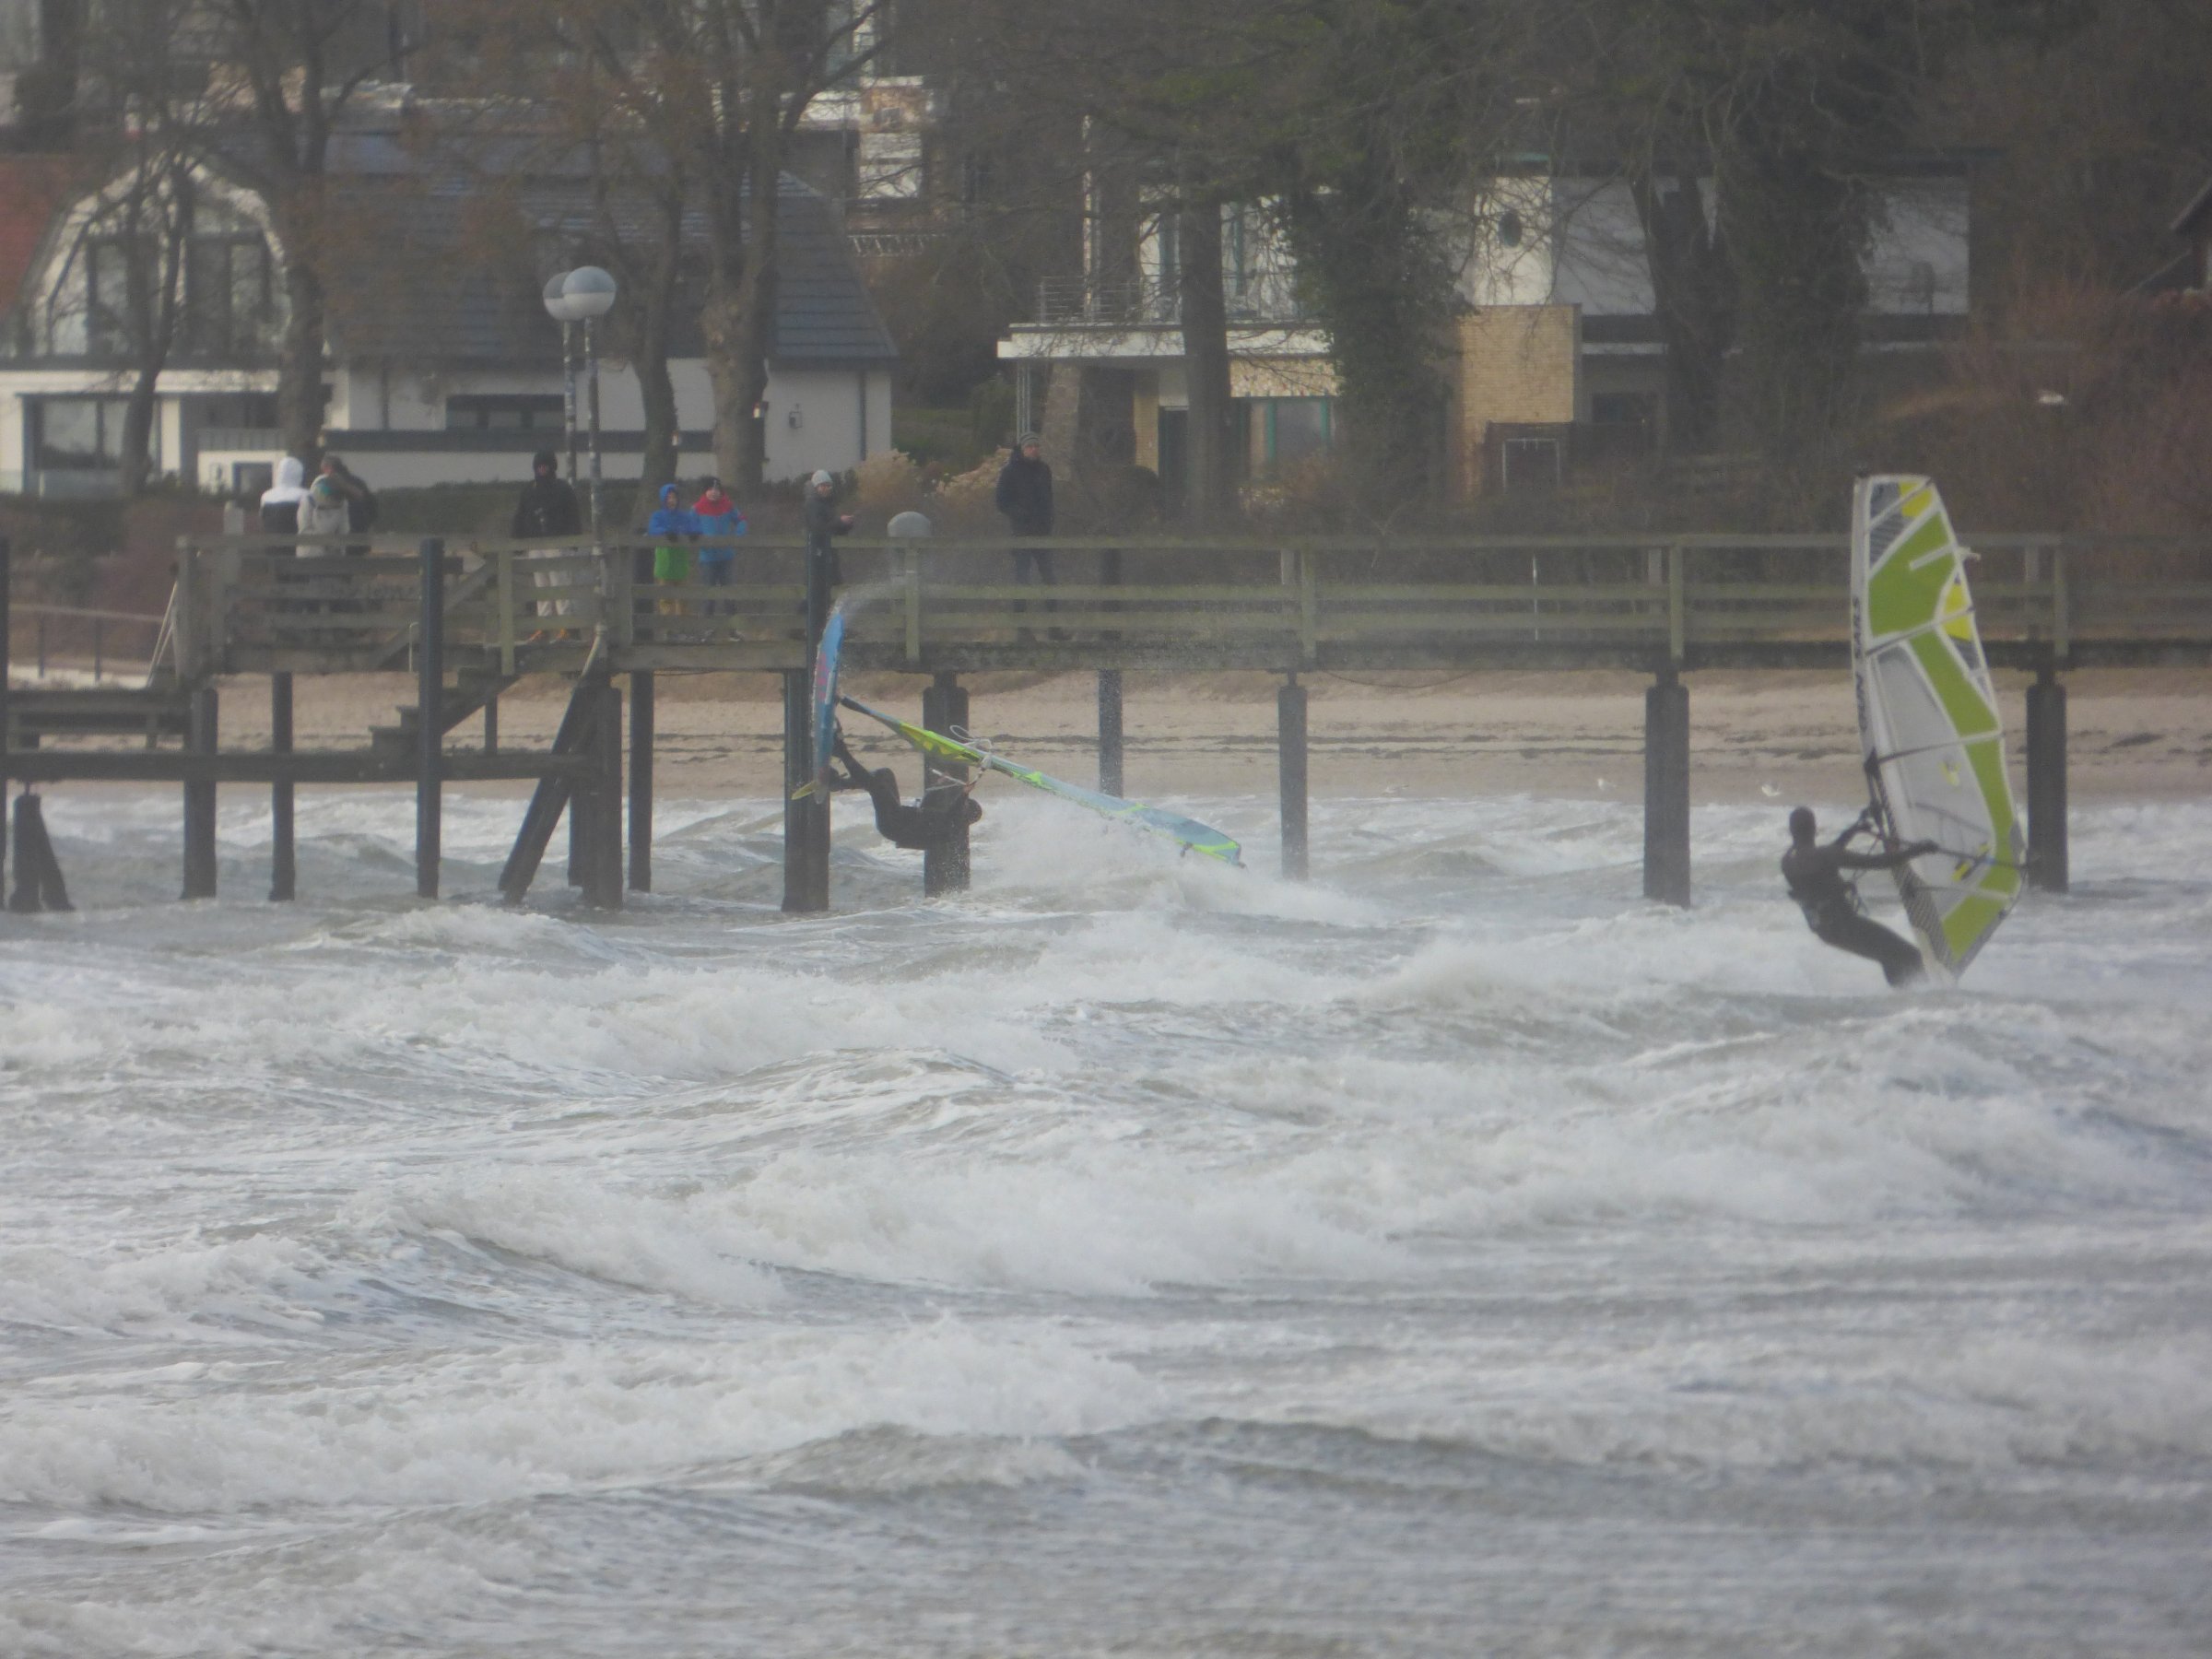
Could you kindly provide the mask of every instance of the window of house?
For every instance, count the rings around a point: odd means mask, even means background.
[[[1591,401],[1591,419],[1593,424],[1603,426],[1655,426],[1657,408],[1655,395],[1646,393],[1602,393],[1593,394]]]
[[[112,469],[120,464],[127,400],[117,398],[46,398],[32,402],[32,465],[37,470],[91,471]],[[154,433],[148,431],[148,452],[153,453]]]
[[[1517,248],[1524,239],[1525,228],[1522,216],[1514,209],[1508,208],[1499,214],[1496,223],[1496,236],[1500,246],[1509,249]]]
[[[921,196],[923,185],[923,141],[920,134],[909,132],[862,133],[858,147],[857,178],[859,194],[865,199],[912,199]]]
[[[1285,465],[1327,451],[1333,441],[1334,413],[1331,400],[1325,397],[1251,399],[1249,416],[1253,458],[1257,469]]]
[[[275,317],[273,277],[267,244],[257,233],[194,236],[186,253],[183,335],[188,352],[221,356],[253,352],[268,347]]]
[[[94,357],[127,352],[131,342],[130,280],[130,249],[124,240],[111,237],[89,240],[85,246],[87,349]]]
[[[447,397],[445,404],[445,426],[448,430],[559,432],[563,426],[563,396],[557,394],[459,394]]]

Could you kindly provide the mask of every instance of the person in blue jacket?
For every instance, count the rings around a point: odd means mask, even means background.
[[[673,482],[663,486],[659,493],[659,504],[648,522],[647,535],[653,547],[653,580],[661,585],[679,585],[688,581],[691,570],[692,544],[700,538],[700,524],[694,511],[681,504],[678,486]],[[680,614],[681,603],[674,598],[662,598],[657,608],[662,615]]]
[[[724,491],[719,478],[709,477],[692,508],[702,541],[697,554],[697,567],[701,583],[710,586],[729,586],[733,582],[735,547],[730,539],[746,535],[748,527],[745,513]],[[710,615],[731,615],[735,609],[734,601],[710,601],[707,607]]]

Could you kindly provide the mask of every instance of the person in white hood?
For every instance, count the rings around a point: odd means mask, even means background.
[[[304,485],[304,465],[297,457],[286,456],[277,465],[275,484],[261,496],[259,530],[265,535],[298,535],[302,527],[300,522],[301,507],[309,496]]]

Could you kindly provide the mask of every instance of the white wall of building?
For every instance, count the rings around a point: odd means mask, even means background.
[[[1629,185],[1617,180],[1533,178],[1502,181],[1477,204],[1477,225],[1460,283],[1461,293],[1475,306],[1575,304],[1590,316],[1649,315],[1654,304],[1640,218]],[[1865,262],[1869,311],[1888,314],[1964,314],[1968,307],[1970,197],[1965,177],[1893,180],[1879,189]],[[1709,221],[1717,209],[1713,180],[1699,181]]]

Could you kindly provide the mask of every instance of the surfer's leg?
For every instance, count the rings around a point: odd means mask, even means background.
[[[1830,946],[1880,964],[1888,982],[1893,986],[1905,984],[1924,971],[1918,948],[1890,930],[1866,917],[1854,915],[1837,919],[1818,932],[1818,936]]]

